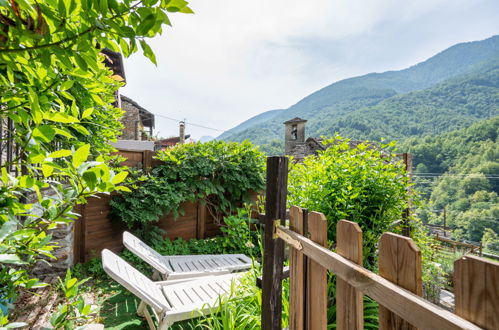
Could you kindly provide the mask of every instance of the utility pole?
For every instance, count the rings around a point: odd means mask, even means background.
[[[444,228],[444,236],[447,236],[446,230],[447,226],[446,223],[447,223],[446,218],[446,208],[444,205],[443,212]]]

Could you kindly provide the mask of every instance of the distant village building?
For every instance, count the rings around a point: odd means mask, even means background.
[[[126,140],[150,140],[152,136],[155,122],[155,118],[153,114],[131,99],[121,94],[120,97],[121,109],[125,112],[121,120],[122,124],[124,125],[123,132],[119,139]]]
[[[190,138],[190,134],[186,135],[185,134],[185,122],[181,121],[180,123],[179,121],[179,136],[177,137],[172,137],[155,141],[155,150],[162,150],[167,148],[172,147],[178,144],[183,144]]]
[[[145,109],[136,102],[126,96],[122,95],[117,90],[115,97],[116,101],[114,105],[124,111],[124,115],[121,120],[124,127],[122,134],[119,138],[119,140],[129,140],[142,141],[151,140],[153,134],[153,130],[155,122],[154,114]],[[105,48],[101,50],[101,54],[104,55],[104,62],[107,67],[113,71],[113,78],[126,84],[126,81],[123,58],[119,52],[110,51],[112,50]]]
[[[305,123],[308,121],[297,117],[284,122],[285,128],[285,155],[293,156],[294,162],[302,162],[305,157],[312,155],[316,155],[319,150],[325,150],[331,146],[331,144],[323,144],[324,139],[310,137],[305,140]],[[362,143],[366,143],[366,141],[349,140],[348,143],[351,149]],[[375,143],[370,143],[368,144],[374,148],[379,148]]]

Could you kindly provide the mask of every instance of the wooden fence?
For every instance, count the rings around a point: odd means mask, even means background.
[[[118,253],[123,250],[122,233],[127,229],[124,223],[120,221],[114,221],[109,218],[110,207],[109,203],[111,196],[107,195],[101,195],[87,199],[87,204],[80,205],[76,212],[81,215],[79,220],[75,221],[74,234],[74,262],[86,262],[93,256],[100,256],[100,252],[106,248]],[[202,202],[185,202],[180,205],[184,213],[176,219],[170,214],[166,214],[155,224],[166,232],[167,237],[171,239],[181,238],[186,240],[196,238],[212,237],[220,234],[220,224],[217,224]],[[121,150],[117,153],[128,159],[121,164],[131,167],[143,168],[147,171],[161,162],[153,158],[154,152],[149,151]],[[257,193],[251,193],[252,200],[257,200]]]
[[[86,262],[93,256],[100,256],[100,252],[106,248],[118,253],[123,250],[122,237],[123,231],[128,230],[123,222],[119,221],[114,221],[109,218],[110,207],[109,202],[111,197],[108,195],[102,195],[97,197],[93,197],[88,200],[87,204],[81,206],[78,213],[81,215],[79,220],[75,221],[74,238],[74,256],[75,262]],[[155,224],[160,228],[166,231],[166,237],[172,239],[181,238],[186,240],[196,238],[212,237],[220,234],[220,225],[216,224],[212,216],[206,210],[206,208],[202,202],[185,202],[180,206],[184,213],[175,220],[172,214],[166,214]]]
[[[410,238],[390,233],[383,234],[379,243],[379,275],[362,267],[362,232],[356,223],[344,220],[337,224],[337,248],[336,253],[327,249],[327,222],[323,214],[315,212],[308,214],[306,210],[295,206],[290,209],[290,228],[284,226],[286,203],[287,159],[283,157],[269,157],[267,163],[267,188],[265,226],[265,241],[262,291],[262,329],[281,329],[282,295],[283,242],[290,246],[290,329],[327,329],[327,270],[337,274],[336,309],[337,329],[363,329],[363,294],[367,295],[379,303],[379,329],[472,329],[499,329],[499,264],[476,257],[466,256],[456,261],[454,273],[456,310],[454,314],[427,301],[422,298],[421,261],[420,251]]]

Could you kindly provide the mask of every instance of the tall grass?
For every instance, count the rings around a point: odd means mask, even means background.
[[[213,314],[207,315],[197,320],[197,327],[216,330],[226,330],[261,329],[261,320],[262,308],[261,291],[256,285],[256,278],[261,275],[261,267],[255,265],[252,270],[240,279],[240,283],[232,285],[229,294],[220,296],[218,307],[214,308]],[[283,314],[282,312],[283,327],[288,327],[289,303],[289,280],[283,281]]]

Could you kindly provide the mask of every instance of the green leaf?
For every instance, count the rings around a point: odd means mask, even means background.
[[[115,190],[119,191],[128,192],[132,192],[128,187],[124,186],[117,186],[116,185]]]
[[[49,157],[52,158],[57,158],[70,156],[72,154],[71,150],[64,149],[60,149],[62,150],[55,151],[49,154]]]
[[[91,307],[91,305],[84,305],[83,309],[81,310],[81,314],[86,315],[88,315],[90,311]]]
[[[48,177],[53,174],[54,168],[54,167],[46,163],[42,164],[42,172],[44,176],[44,177]]]
[[[9,221],[5,223],[0,227],[0,242],[1,242],[9,235],[14,232],[17,228],[18,222],[14,221]]]
[[[34,138],[41,140],[48,143],[52,141],[55,135],[55,130],[49,125],[44,125],[34,128],[34,129],[32,134]]]
[[[21,322],[11,322],[13,323],[9,323],[4,327],[7,329],[12,329],[24,327],[28,325],[27,323]]]
[[[138,35],[147,35],[147,34],[151,28],[155,25],[156,21],[156,15],[152,13],[151,13],[144,18],[141,17],[142,20],[136,30]],[[141,38],[141,44],[143,40]]]
[[[80,125],[74,125],[73,128],[74,129],[80,133],[80,134],[84,135],[88,135],[90,134],[89,132],[84,126]]]
[[[100,0],[99,3],[100,9],[103,15],[105,15],[107,13],[108,9],[108,1],[106,0]]]
[[[0,254],[0,263],[13,264],[26,264],[15,254]]]
[[[75,168],[76,168],[80,165],[87,160],[90,152],[90,144],[86,144],[76,150],[73,156],[73,159],[72,163]]]
[[[124,171],[117,174],[112,178],[111,182],[116,185],[124,181],[127,176],[128,176],[128,172]]]
[[[83,173],[82,177],[85,182],[91,190],[95,189],[95,188],[97,184],[97,176],[95,172],[93,171],[85,171],[87,172]]]
[[[88,69],[88,65],[84,58],[80,55],[78,53],[74,53],[74,58],[79,67],[84,71],[87,71]]]
[[[37,124],[41,123],[41,122],[43,118],[43,113],[41,110],[37,94],[30,88],[29,89],[29,99],[33,121]]]
[[[48,112],[44,114],[44,119],[56,122],[63,123],[75,123],[80,121],[76,118],[65,113],[57,112]]]
[[[60,87],[60,90],[64,91],[69,89],[73,86],[74,82],[74,80],[67,80],[63,82]]]
[[[77,278],[71,278],[66,284],[66,288],[68,288],[68,289],[74,286],[74,285],[77,281]]]
[[[81,119],[87,118],[88,117],[94,112],[94,108],[89,108],[85,110],[84,111],[82,115],[81,114]]]
[[[56,128],[54,128],[56,134],[57,134],[67,137],[71,139],[74,139],[75,137],[67,131],[62,129]]]
[[[156,58],[154,53],[150,47],[144,40],[140,40],[140,43],[143,50],[144,55],[150,59],[155,65],[157,65]]]

